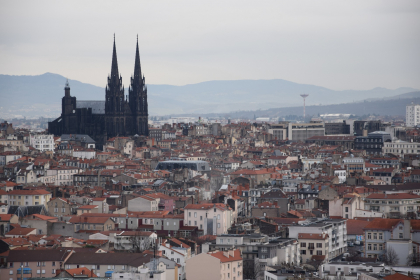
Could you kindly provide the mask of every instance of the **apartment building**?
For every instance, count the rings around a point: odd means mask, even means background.
[[[51,177],[54,179],[52,183],[56,185],[73,185],[73,176],[77,174],[79,174],[79,168],[70,166],[66,166],[62,165],[63,166],[58,166],[50,169],[46,171],[47,177]]]
[[[382,131],[377,131],[369,133],[367,136],[360,136],[356,137],[355,142],[355,149],[358,150],[365,150],[367,154],[372,155],[378,155],[382,154],[382,149],[384,145],[384,143],[392,141],[392,137],[391,137],[390,133]]]
[[[54,135],[52,134],[37,134],[35,135],[31,134],[30,137],[30,145],[36,149],[42,152],[47,151],[54,151],[55,146],[54,141]]]
[[[186,265],[186,278],[189,279],[216,280],[243,280],[243,267],[242,258],[240,250],[236,249],[237,250],[219,251],[214,251],[197,255],[187,260]]]
[[[400,218],[410,216],[408,217],[416,218],[420,209],[419,203],[420,201],[420,196],[415,194],[407,193],[396,193],[390,194],[384,193],[386,194],[372,194],[366,197],[365,204],[365,209],[377,212],[383,213],[386,217],[391,218]]]
[[[233,214],[231,208],[221,203],[210,204],[191,204],[187,205],[184,209],[184,224],[190,226],[197,226],[199,230],[203,230],[204,235],[208,234],[217,235],[225,234],[230,227],[233,222]]]
[[[11,151],[7,151],[7,152],[0,153],[0,166],[5,165],[6,165],[11,161],[13,161],[17,159],[22,157],[22,153],[20,152]]]
[[[405,154],[419,154],[420,152],[420,143],[414,142],[408,142],[400,140],[394,140],[390,142],[385,142],[381,152],[384,154],[392,154],[397,155],[400,157],[404,157]]]
[[[343,164],[345,165],[347,173],[349,174],[354,172],[363,173],[365,169],[365,162],[363,158],[361,157],[356,157],[350,156],[352,157],[344,157],[342,161]]]
[[[48,206],[47,202],[51,199],[52,195],[51,193],[45,190],[39,189],[41,190],[13,190],[8,192],[8,197],[9,205],[12,206],[27,206],[44,205],[47,210],[48,210]]]
[[[347,251],[347,231],[346,220],[334,219],[319,221],[303,223],[299,225],[289,225],[289,238],[294,238],[298,239],[300,234],[307,234],[305,233],[314,234],[324,234],[328,236],[328,258],[331,259]]]
[[[314,136],[325,136],[325,126],[323,122],[298,123],[281,122],[278,124],[271,124],[268,130],[268,133],[273,135],[276,139],[281,140],[303,141],[303,142],[310,138]]]
[[[365,257],[369,257],[382,259],[385,252],[391,247],[394,249],[399,256],[400,265],[405,265],[407,260],[407,256],[411,254],[413,250],[413,247],[411,239],[411,229],[410,220],[394,219],[375,219],[364,227],[364,235],[363,254]]]
[[[409,127],[414,127],[420,124],[420,105],[419,105],[412,103],[411,104],[406,106],[406,126]]]
[[[325,233],[320,233],[316,234],[310,233],[298,233],[298,238],[300,245],[300,249],[301,263],[305,263],[311,260],[313,255],[319,256],[323,256],[325,260],[329,260],[329,236]]]
[[[49,250],[10,250],[8,253],[7,262],[5,267],[0,268],[0,279],[16,280],[20,280],[22,275],[24,279],[28,279],[34,277],[44,278],[56,276],[56,272],[61,268],[60,265],[72,254],[69,251],[61,249],[51,249]]]

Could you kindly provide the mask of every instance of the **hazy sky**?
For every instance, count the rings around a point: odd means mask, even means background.
[[[283,79],[296,82],[323,86],[333,89],[369,89],[375,87],[399,88],[404,86],[420,88],[420,1],[354,1],[243,1],[157,1],[6,1],[0,0],[0,74],[25,75],[35,75],[51,72],[84,82],[104,87],[111,67],[113,35],[115,31],[119,66],[124,85],[128,88],[129,78],[133,73],[136,37],[138,33],[142,67],[147,83],[181,85],[212,80],[257,79]]]

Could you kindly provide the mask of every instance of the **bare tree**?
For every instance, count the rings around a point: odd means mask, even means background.
[[[243,279],[248,279],[259,280],[264,278],[264,268],[261,263],[260,263],[258,258],[257,258],[253,260],[244,261],[243,264]]]
[[[394,266],[398,264],[399,262],[399,257],[396,251],[391,247],[389,247],[386,251],[384,255],[384,260],[385,264],[392,266]]]
[[[151,248],[152,248],[154,241],[153,243],[153,239],[150,239],[149,236],[147,236],[141,235],[140,231],[136,231],[134,235],[129,239],[132,246],[132,248],[128,251],[135,253],[140,253]]]
[[[420,258],[419,254],[415,253],[408,255],[406,261],[406,265],[409,266],[420,266]]]

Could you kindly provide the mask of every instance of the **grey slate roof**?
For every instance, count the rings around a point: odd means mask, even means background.
[[[89,135],[85,134],[62,134],[61,136],[61,140],[64,141],[80,141],[86,143],[95,143],[95,142]]]
[[[76,103],[76,108],[92,108],[92,114],[105,114],[105,101],[96,101],[88,100],[90,101],[81,100],[77,100]]]

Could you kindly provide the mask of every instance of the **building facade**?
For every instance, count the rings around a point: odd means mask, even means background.
[[[411,103],[411,104],[406,106],[406,126],[409,127],[413,127],[417,126],[420,122],[420,105],[415,104]]]

